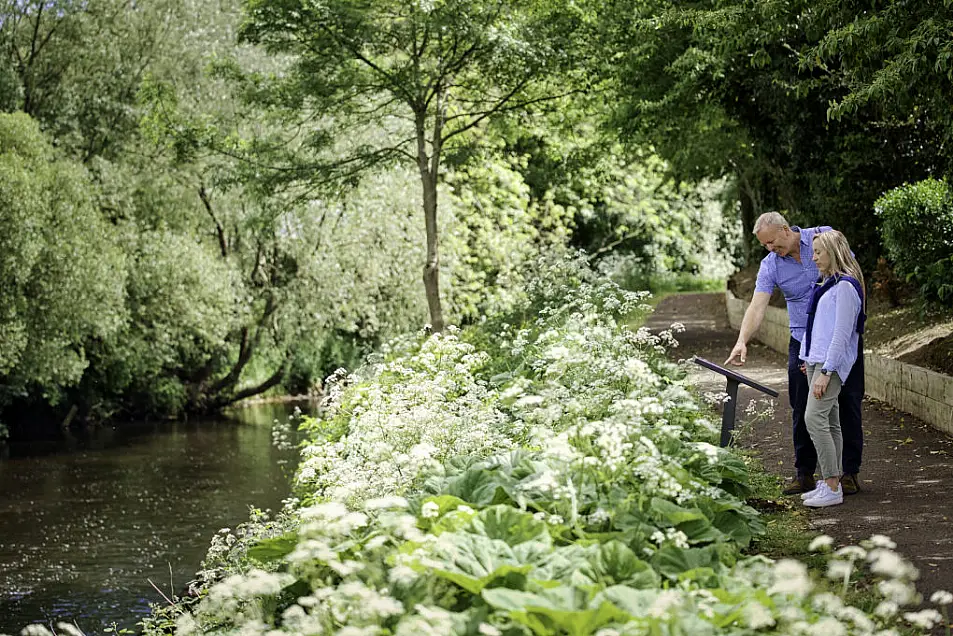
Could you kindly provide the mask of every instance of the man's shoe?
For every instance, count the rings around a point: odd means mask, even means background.
[[[817,508],[839,505],[843,503],[843,489],[839,487],[837,491],[832,491],[825,481],[818,487],[817,492],[814,496],[805,500],[804,505],[808,507]]]
[[[782,495],[789,495],[800,494],[812,491],[816,488],[816,486],[813,475],[799,475],[793,478],[782,491]]]
[[[842,476],[840,483],[844,496],[856,494],[861,491],[857,477],[857,474],[846,474]]]

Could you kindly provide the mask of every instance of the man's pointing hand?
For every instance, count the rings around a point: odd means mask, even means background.
[[[745,364],[747,353],[747,349],[745,344],[739,341],[734,347],[731,352],[728,359],[724,363],[725,365],[732,364],[735,366],[741,366]]]

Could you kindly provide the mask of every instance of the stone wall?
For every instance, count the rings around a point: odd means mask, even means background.
[[[787,310],[779,308],[768,306],[761,327],[755,335],[757,339],[771,348],[787,355],[790,336]],[[749,304],[747,301],[736,298],[730,290],[726,292],[728,316],[731,325],[735,330],[739,329],[745,312]]]
[[[865,350],[865,382],[866,394],[913,415],[932,425],[945,433],[953,435],[953,377],[871,353]],[[787,312],[783,309],[769,306],[761,327],[754,337],[769,347],[786,355],[788,350],[789,333]],[[729,290],[725,296],[730,324],[737,330],[740,326],[749,302],[736,298]]]

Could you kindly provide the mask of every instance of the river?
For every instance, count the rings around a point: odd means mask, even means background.
[[[165,603],[150,581],[165,593],[181,591],[199,568],[213,533],[247,520],[249,505],[276,511],[290,492],[290,478],[298,453],[273,447],[270,426],[274,418],[286,419],[293,406],[269,404],[235,411],[232,418],[182,422],[143,423],[102,428],[83,436],[10,445],[6,459],[0,459],[0,633],[15,634],[28,622],[74,621],[89,635],[113,624],[132,629],[153,603]]]

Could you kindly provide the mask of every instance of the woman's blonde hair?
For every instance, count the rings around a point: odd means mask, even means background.
[[[830,256],[830,275],[841,274],[851,276],[860,282],[861,287],[864,291],[862,300],[866,307],[866,293],[863,275],[859,263],[853,255],[846,237],[840,231],[832,230],[824,232],[817,232],[812,239],[817,244]]]

